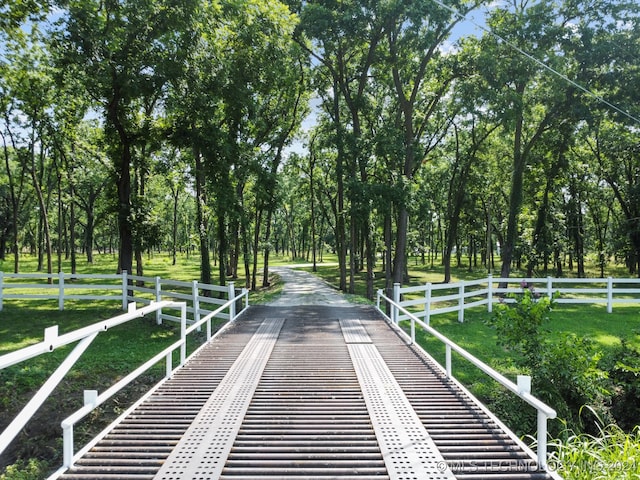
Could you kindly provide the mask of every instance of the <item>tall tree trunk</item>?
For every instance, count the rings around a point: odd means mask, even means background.
[[[206,284],[212,284],[211,273],[211,265],[209,248],[208,217],[205,211],[206,205],[206,200],[205,175],[202,160],[201,152],[197,147],[193,147],[193,151],[195,162],[195,176],[196,198],[196,223],[198,231],[199,246],[200,252],[200,263],[201,281]]]
[[[344,143],[344,133],[340,115],[339,88],[338,82],[334,79],[333,88],[334,101],[333,102],[333,112],[336,131],[336,144],[337,154],[336,165],[337,199],[336,238],[336,245],[338,253],[338,259],[340,276],[339,281],[339,290],[346,291],[347,287],[346,274],[346,257],[347,253],[346,236],[346,230],[344,212],[344,158],[345,154]]]
[[[53,272],[52,265],[52,247],[51,242],[50,229],[45,201],[39,179],[37,178],[36,169],[34,144],[32,142],[30,151],[31,163],[30,171],[40,211],[40,221],[42,222],[44,250],[46,255],[47,263],[47,273],[51,274]],[[50,278],[49,283],[53,282]],[[44,155],[43,151],[40,155]]]
[[[513,172],[512,172],[507,231],[502,248],[502,257],[501,278],[508,278],[511,270],[511,264],[514,258],[514,252],[518,234],[518,219],[522,203],[523,196],[522,192],[524,171],[525,167],[525,158],[522,151],[523,116],[522,105],[517,107],[514,136],[513,155]],[[516,92],[519,99],[522,99],[525,86],[523,82],[516,86]]]

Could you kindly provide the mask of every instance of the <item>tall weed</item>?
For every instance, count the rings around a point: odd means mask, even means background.
[[[577,433],[567,428],[564,432],[561,439],[554,440],[550,445],[553,451],[549,461],[549,466],[554,469],[566,480],[623,480],[640,478],[640,427],[636,426],[629,434],[614,423],[603,425],[594,411],[591,416],[597,419],[597,434]]]

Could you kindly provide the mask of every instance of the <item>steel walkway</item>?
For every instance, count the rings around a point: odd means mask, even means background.
[[[441,480],[450,479],[552,479],[550,475],[537,470],[535,458],[453,382],[449,381],[431,359],[409,346],[372,308],[307,306],[285,308],[253,306],[136,409],[60,478],[67,479],[224,479],[246,480],[351,479]]]

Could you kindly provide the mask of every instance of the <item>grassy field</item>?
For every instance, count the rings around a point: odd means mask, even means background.
[[[180,338],[179,324],[168,322],[157,326],[154,315],[131,321],[99,334],[71,371],[16,440],[0,457],[0,479],[32,479],[43,478],[51,468],[61,465],[61,434],[60,421],[82,406],[84,389],[103,391],[132,370]],[[59,311],[57,300],[5,300],[0,316],[0,355],[40,342],[45,328],[55,325],[59,325],[59,335],[123,313],[119,302],[96,302],[66,301],[64,311]],[[71,350],[73,344],[0,371],[0,431],[4,429]],[[164,376],[164,367],[163,361],[97,410],[75,428],[76,447],[84,444]],[[198,257],[181,257],[177,265],[171,265],[171,259],[163,254],[146,259],[145,275],[187,281],[199,278]],[[78,273],[115,274],[116,258],[110,255],[95,256],[93,265],[78,261]],[[253,293],[251,303],[263,302],[282,288],[273,277],[274,288]],[[36,272],[36,260],[25,256],[21,262],[21,273]],[[204,333],[194,333],[189,340],[189,352],[204,341]],[[0,263],[0,270],[8,272],[14,268],[10,258]],[[17,457],[29,462],[10,467],[1,475],[4,468],[14,463]],[[64,263],[62,270],[70,273],[70,266]],[[178,360],[176,352],[173,364],[177,366]],[[284,259],[276,259],[279,264]]]
[[[95,389],[102,391],[133,368],[178,339],[179,333],[176,324],[156,325],[154,318],[145,318],[122,325],[100,335],[30,424],[14,447],[0,456],[0,471],[19,457],[26,460],[17,466],[9,467],[0,480],[43,478],[47,471],[61,464],[61,437],[60,420],[82,406],[82,389]],[[57,301],[11,301],[5,301],[4,309],[0,314],[0,355],[42,340],[44,328],[57,324],[63,333],[121,313],[120,307],[117,303],[93,303],[68,302],[63,312],[57,311]],[[589,337],[605,352],[615,348],[624,339],[633,347],[640,348],[640,305],[615,306],[613,314],[607,314],[603,306],[556,306],[547,329],[550,337],[563,332],[570,332]],[[490,315],[483,307],[466,311],[464,323],[458,323],[456,314],[432,316],[431,325],[482,360],[513,379],[516,374],[508,352],[498,345],[495,331],[485,324]],[[0,430],[13,417],[69,351],[67,347],[16,366],[0,371]],[[158,366],[102,407],[76,429],[77,446],[93,436],[164,375],[163,366]],[[187,281],[199,278],[198,257],[181,257],[175,267],[166,254],[146,258],[145,275]],[[486,389],[486,378],[475,368],[453,354],[454,375],[481,396]],[[111,255],[96,256],[92,265],[79,261],[77,273],[114,273],[116,258]],[[442,281],[442,267],[428,268],[411,261],[411,284]],[[325,254],[324,264],[320,264],[317,274],[335,286],[338,282],[338,272],[334,257]],[[419,332],[418,340],[437,361],[444,362],[444,346],[428,335]],[[282,288],[274,276],[272,288],[251,293],[251,304],[262,303]],[[454,280],[484,277],[485,271],[470,272],[465,269],[453,269]],[[365,286],[363,276],[358,276],[354,300],[363,301]],[[35,259],[25,257],[21,264],[21,272],[35,272]],[[272,258],[272,266],[295,263],[286,257]],[[0,262],[0,270],[11,271],[14,263],[10,259]],[[376,288],[384,288],[383,274],[377,272]],[[191,350],[203,339],[201,334],[190,343]],[[61,270],[70,272],[69,264],[64,263]]]

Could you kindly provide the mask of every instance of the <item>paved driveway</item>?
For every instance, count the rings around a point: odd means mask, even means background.
[[[274,267],[270,270],[280,276],[284,283],[283,293],[277,298],[269,303],[270,306],[291,306],[314,305],[350,305],[350,302],[337,290],[319,278],[308,272],[288,267]]]

